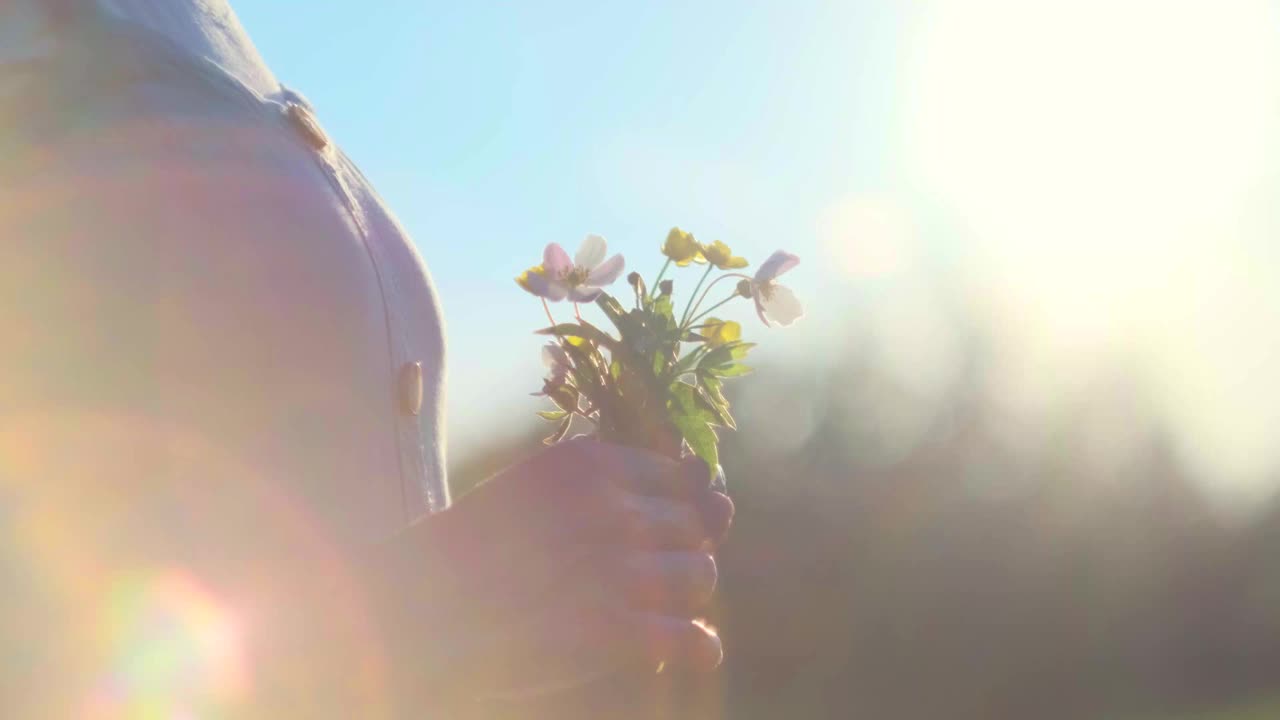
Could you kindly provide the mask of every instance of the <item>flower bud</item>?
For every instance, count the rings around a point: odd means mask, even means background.
[[[627,275],[627,282],[633,287],[638,287],[641,280],[641,275],[637,272],[633,271]]]
[[[660,294],[664,296],[670,296],[673,291],[673,281],[669,279],[660,282],[659,289]]]
[[[737,285],[737,293],[746,298],[751,298],[753,294],[752,282],[747,279],[742,279]]]

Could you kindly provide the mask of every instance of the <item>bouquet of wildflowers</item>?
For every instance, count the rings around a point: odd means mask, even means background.
[[[517,284],[542,300],[550,326],[537,332],[552,338],[542,351],[549,372],[541,392],[557,406],[538,415],[558,425],[546,443],[556,443],[567,435],[575,417],[593,424],[600,439],[659,452],[678,460],[687,450],[702,458],[715,474],[719,461],[717,428],[736,428],[723,388],[725,380],[747,374],[750,370],[742,361],[754,344],[742,341],[740,323],[719,319],[711,313],[739,298],[752,300],[763,324],[791,325],[804,311],[792,291],[776,279],[799,263],[797,256],[778,250],[750,276],[740,271],[749,265],[721,241],[702,245],[689,233],[673,228],[660,249],[667,258],[651,287],[636,271],[626,276],[631,292],[625,303],[602,290],[622,276],[625,261],[621,255],[608,256],[605,239],[588,234],[573,259],[555,242],[544,248],[543,262],[519,275]],[[707,266],[678,312],[674,279],[664,279],[671,267]],[[613,327],[609,332],[582,318],[580,304],[595,303]],[[568,300],[573,304],[574,321],[557,322],[548,303]]]

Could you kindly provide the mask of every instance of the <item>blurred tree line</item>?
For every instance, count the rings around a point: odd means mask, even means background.
[[[1178,717],[1274,692],[1280,662],[1280,504],[1255,509],[1245,521],[1217,512],[1180,463],[1156,416],[1123,375],[1096,383],[1032,427],[1001,412],[977,363],[942,397],[931,397],[908,434],[895,418],[922,398],[855,356],[824,370],[787,365],[764,368],[740,387],[751,392],[739,415],[742,431],[726,436],[722,456],[738,511],[733,537],[720,553],[721,591],[713,617],[725,637],[726,665],[715,678],[669,680],[658,701],[625,700],[638,717],[763,719],[786,718],[961,719]],[[531,424],[527,440],[474,451],[453,478],[458,493],[535,446],[541,428]],[[1093,461],[1117,422],[1148,427],[1137,444],[1107,463]],[[617,707],[585,716],[622,717]],[[548,716],[573,715],[562,708]]]

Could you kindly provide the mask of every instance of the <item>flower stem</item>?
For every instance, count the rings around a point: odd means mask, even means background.
[[[693,306],[693,312],[696,312],[712,289],[723,280],[733,278],[746,279],[750,280],[750,277],[741,273],[726,273],[711,282]],[[685,321],[692,322],[702,317],[712,310],[722,305],[738,295],[735,291],[735,295],[718,304],[712,308],[692,318],[688,318],[682,319],[681,327],[683,327]]]
[[[718,308],[740,296],[735,292],[734,294],[717,303],[689,320],[689,322],[695,322],[706,316]],[[687,329],[692,329],[692,327],[688,327]]]
[[[656,296],[660,283],[669,267],[672,261],[669,257],[660,270],[649,292],[649,298],[652,299]]]
[[[688,319],[691,312],[696,309],[694,301],[706,280],[716,267],[708,263],[707,269],[695,287],[686,306],[680,322],[680,327],[683,327]]]
[[[556,327],[556,323],[550,311],[549,306],[545,298],[542,298],[541,300],[547,317],[552,327]]]

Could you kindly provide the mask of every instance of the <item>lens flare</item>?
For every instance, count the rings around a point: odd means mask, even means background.
[[[350,557],[307,499],[199,436],[147,418],[117,414],[67,412],[0,417],[0,497],[4,502],[0,540],[0,580],[6,581],[6,599],[23,631],[25,653],[12,659],[24,679],[15,717],[75,717],[96,720],[237,716],[253,717],[276,683],[316,688],[313,697],[340,698],[357,718],[394,717],[386,655],[361,589],[349,570]],[[263,603],[260,572],[246,567],[258,561],[279,572],[284,564],[308,568],[309,577],[324,578],[334,597],[324,600],[326,645],[320,655],[282,666],[251,663],[250,649],[272,632],[267,622],[290,609]],[[146,446],[169,448],[183,474],[176,479],[134,462]],[[237,527],[258,527],[251,544],[239,543],[225,523],[234,514]]]
[[[235,614],[191,574],[175,569],[117,583],[103,612],[100,623],[104,667],[84,715],[90,719],[195,717],[197,709],[221,706],[239,699],[248,687],[240,624]]]

